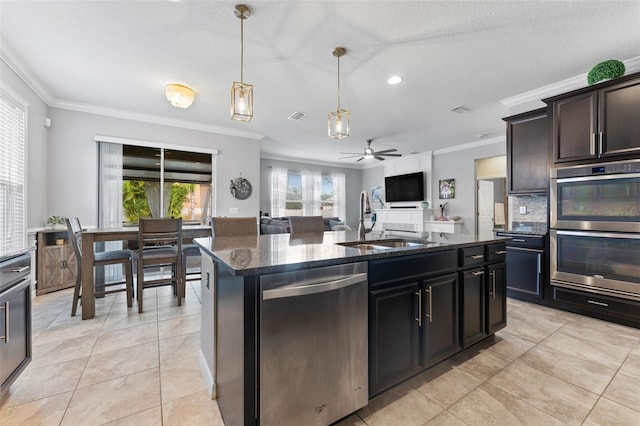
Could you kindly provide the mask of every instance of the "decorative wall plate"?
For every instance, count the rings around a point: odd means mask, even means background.
[[[239,200],[245,200],[249,198],[252,192],[252,185],[247,179],[240,177],[231,180],[230,188],[230,192],[233,197]]]

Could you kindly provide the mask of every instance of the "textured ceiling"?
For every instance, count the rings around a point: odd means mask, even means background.
[[[4,56],[9,55],[29,73],[53,106],[108,108],[193,123],[227,131],[264,136],[259,141],[263,155],[328,161],[352,165],[356,159],[338,160],[341,151],[361,152],[370,137],[376,150],[397,148],[403,155],[477,141],[477,135],[497,136],[505,132],[501,118],[509,112],[500,100],[585,73],[598,61],[614,58],[623,60],[640,56],[640,1],[246,1],[254,13],[245,23],[245,82],[254,84],[254,120],[242,124],[229,119],[230,84],[240,76],[240,21],[233,15],[234,1],[4,1],[0,3],[0,34]],[[331,53],[335,46],[347,47],[347,55],[341,59],[341,105],[351,111],[351,137],[338,142],[327,137],[327,113],[336,107],[337,62]],[[196,91],[196,102],[186,110],[175,109],[164,99],[164,86],[171,81],[188,85]],[[405,78],[402,84],[390,87],[385,80],[394,73]],[[295,111],[309,114],[301,122],[286,119]],[[460,104],[472,110],[463,116],[449,111]]]

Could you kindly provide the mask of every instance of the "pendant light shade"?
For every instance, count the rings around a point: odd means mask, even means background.
[[[167,99],[171,104],[173,106],[179,108],[187,108],[193,103],[195,96],[194,91],[190,88],[186,86],[178,84],[167,84],[165,92]]]
[[[241,25],[241,71],[240,82],[234,82],[231,89],[231,117],[233,120],[249,122],[253,116],[253,85],[244,83],[243,78],[243,23],[250,15],[250,10],[248,6],[241,4],[235,6],[234,14],[240,19]]]
[[[342,47],[336,47],[333,52],[333,56],[337,57],[338,61],[338,101],[336,110],[329,112],[328,119],[328,133],[329,137],[340,140],[349,136],[350,118],[350,113],[348,110],[340,108],[340,58],[346,53],[346,49]]]

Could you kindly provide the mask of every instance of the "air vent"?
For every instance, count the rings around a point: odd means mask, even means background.
[[[302,120],[305,116],[306,118],[307,114],[300,112],[296,112],[294,113],[287,118],[291,120],[297,120],[295,121]]]
[[[462,106],[458,106],[450,110],[453,112],[460,114],[464,114],[470,112],[470,109],[461,105]]]

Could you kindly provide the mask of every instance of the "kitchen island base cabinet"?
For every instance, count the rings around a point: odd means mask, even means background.
[[[372,291],[369,295],[369,313],[370,317],[369,334],[369,384],[370,394],[376,394],[417,373],[420,369],[418,357],[419,347],[419,328],[417,318],[419,314],[417,300],[420,288],[416,281],[388,288]]]
[[[423,317],[422,321],[423,337],[423,348],[422,367],[428,367],[460,351],[458,299],[458,275],[454,273],[442,277],[426,280],[423,285]]]

